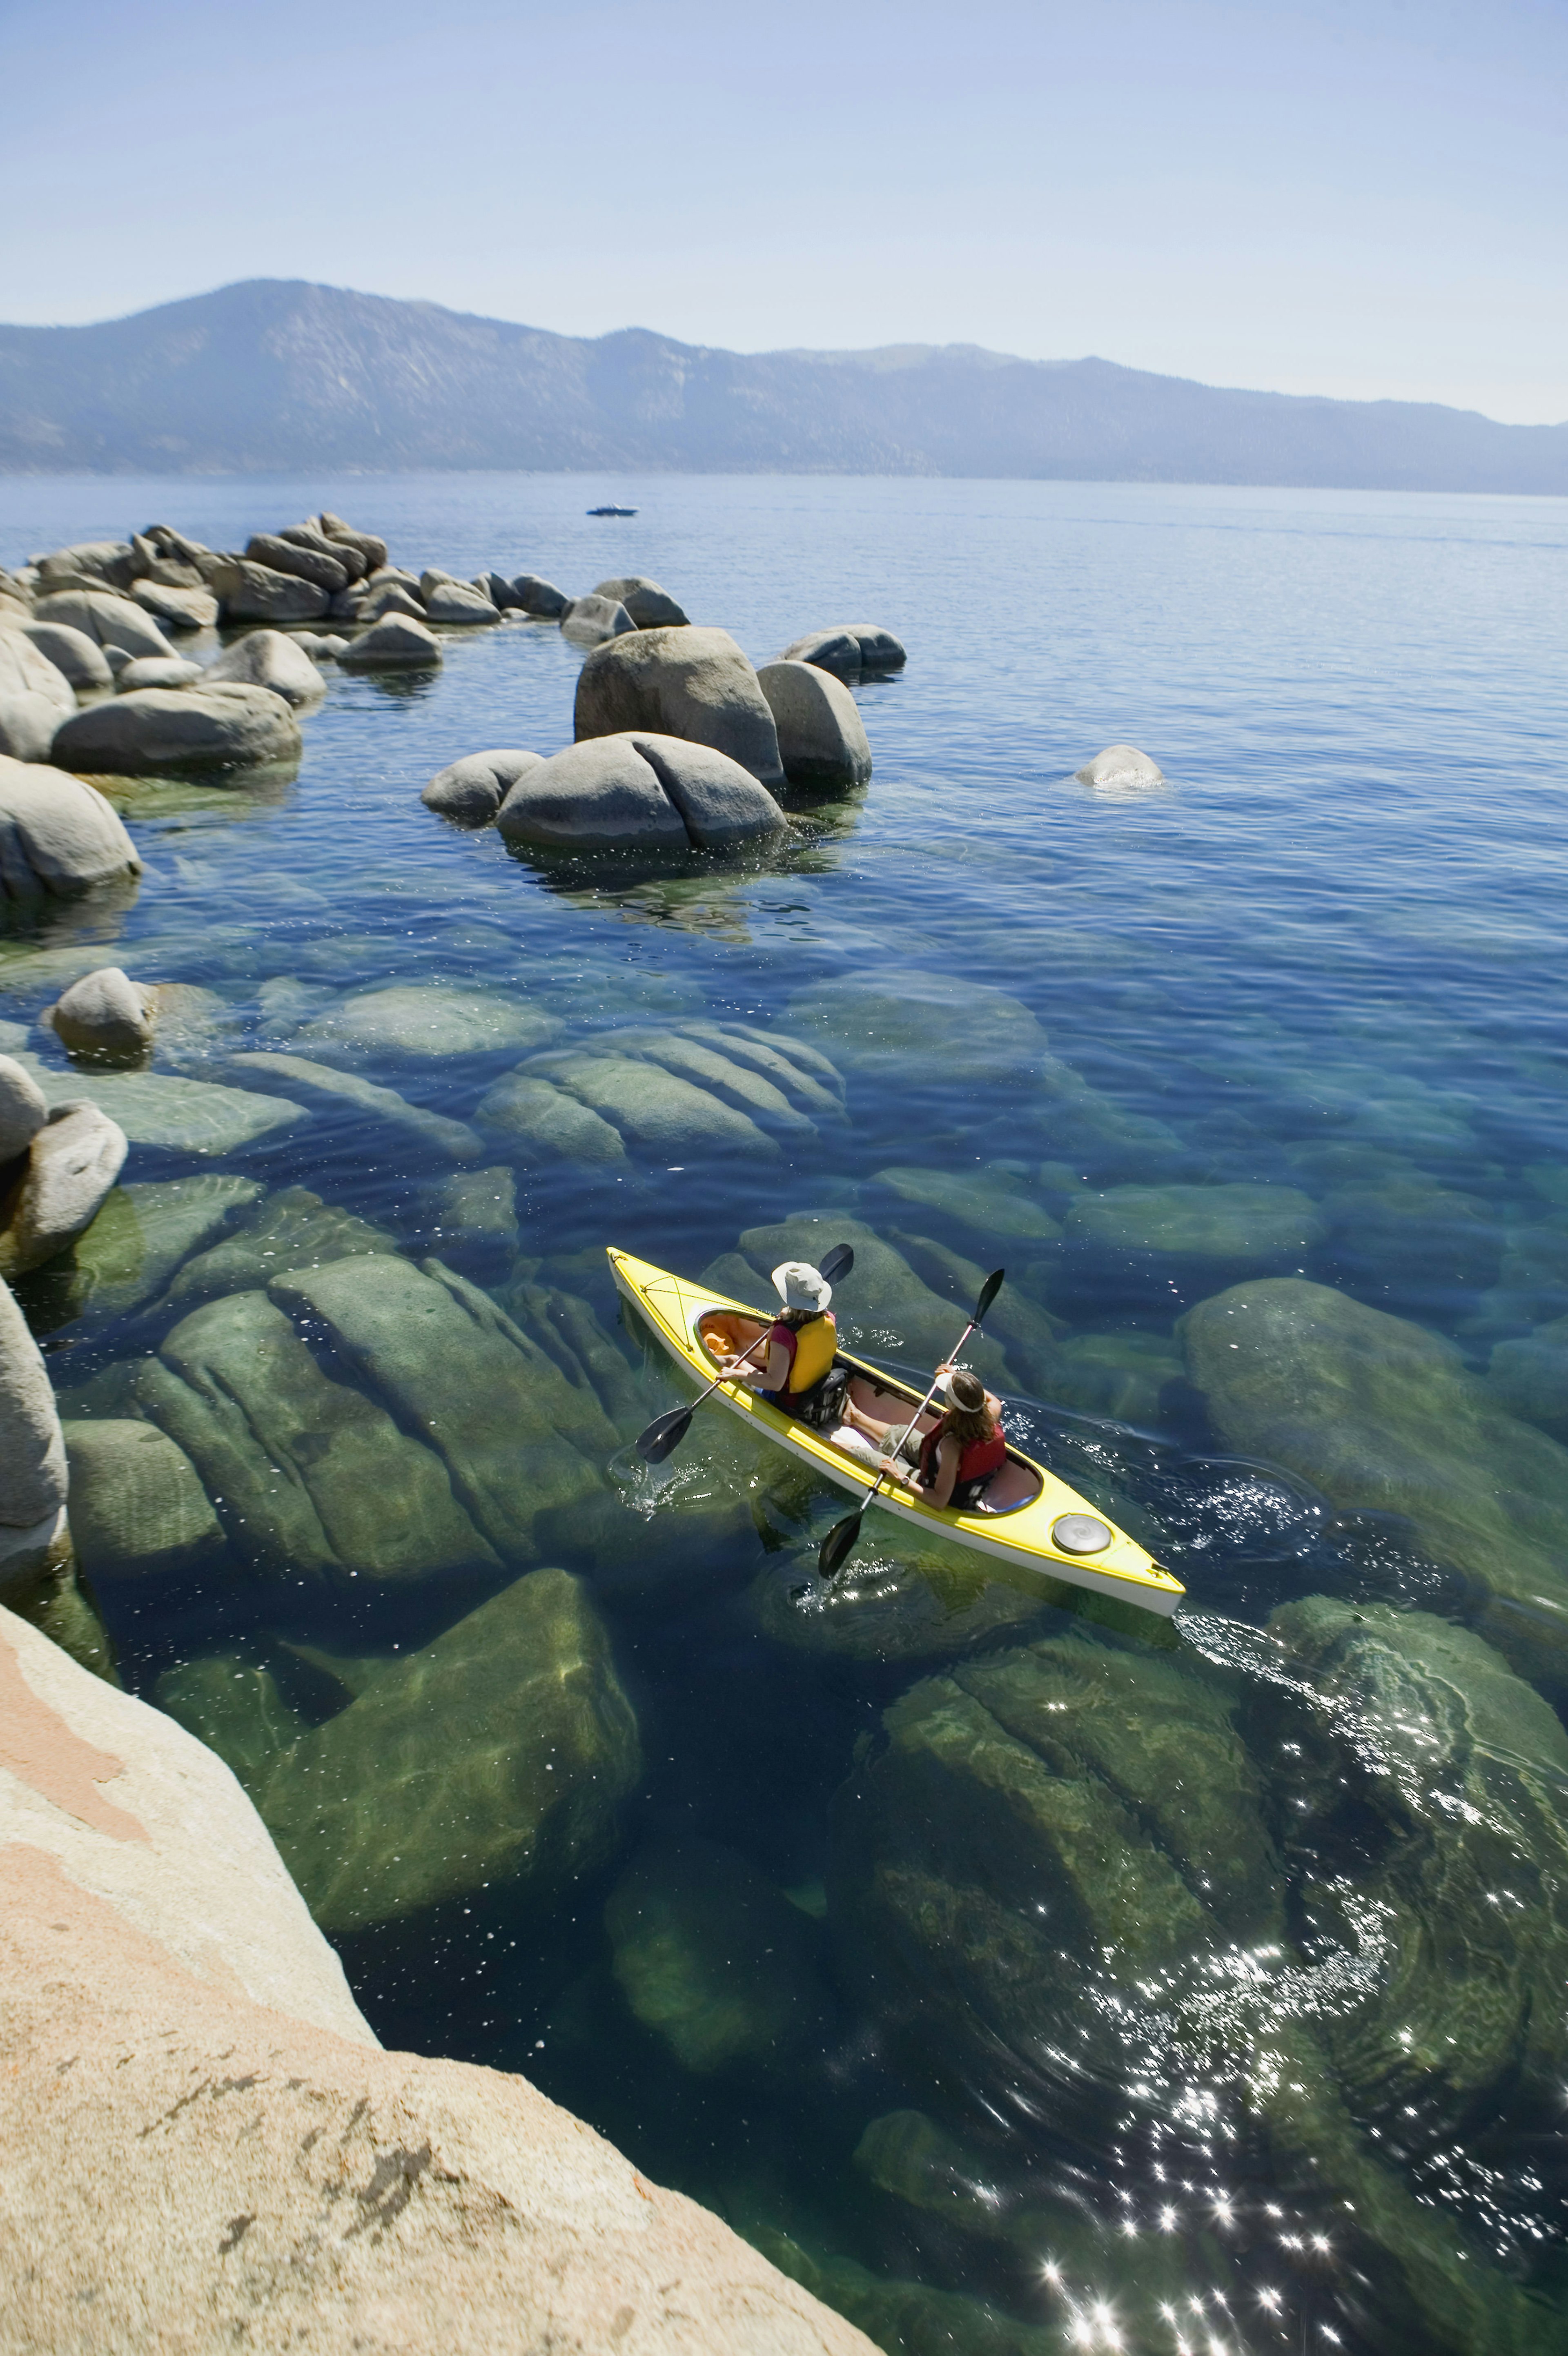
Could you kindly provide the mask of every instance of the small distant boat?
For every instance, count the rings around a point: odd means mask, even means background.
[[[638,509],[613,505],[601,505],[590,509],[586,512],[591,517],[604,517],[625,518],[635,516]]]
[[[1009,1446],[1005,1467],[988,1484],[983,1506],[940,1509],[900,1483],[881,1490],[875,1502],[903,1525],[908,1538],[935,1534],[1004,1562],[1169,1617],[1185,1598],[1183,1585],[1133,1540],[1047,1469]],[[721,1354],[747,1348],[768,1330],[771,1317],[611,1247],[607,1254],[617,1287],[685,1374],[706,1385]],[[722,1383],[713,1397],[828,1480],[863,1498],[876,1480],[875,1469],[834,1445],[827,1435],[781,1411],[742,1382]],[[851,1396],[864,1411],[882,1421],[897,1422],[915,1414],[921,1391],[840,1350],[834,1362],[851,1373]],[[929,1410],[920,1417],[920,1431],[930,1430],[937,1417]]]

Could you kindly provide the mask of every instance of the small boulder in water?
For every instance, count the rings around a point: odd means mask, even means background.
[[[433,581],[424,592],[425,614],[430,622],[449,626],[472,626],[495,624],[500,616],[487,593],[468,583],[445,578]]]
[[[201,666],[170,655],[133,659],[119,671],[115,683],[119,693],[129,693],[146,689],[181,689],[194,684],[203,678]]]
[[[436,774],[424,787],[420,798],[425,806],[457,823],[474,826],[492,824],[508,792],[520,777],[542,765],[543,756],[528,750],[514,748],[488,751],[465,756]]]
[[[424,622],[401,612],[387,614],[368,631],[347,646],[338,660],[344,669],[430,668],[442,663],[441,645]]]
[[[1163,773],[1150,757],[1130,745],[1121,744],[1108,747],[1076,773],[1076,780],[1096,789],[1122,791],[1155,788],[1165,783]]]
[[[538,575],[524,573],[514,578],[510,584],[511,605],[535,618],[560,620],[566,613],[573,601],[552,584]]]
[[[868,782],[872,772],[872,755],[859,711],[847,687],[829,671],[805,662],[782,660],[763,667],[757,679],[774,717],[784,773],[791,784],[815,787],[856,787]]]
[[[905,666],[907,651],[894,634],[874,624],[843,625],[810,633],[788,646],[781,659],[809,662],[843,680],[852,681],[864,672],[884,673]]]
[[[53,750],[59,764],[88,772],[138,776],[177,770],[253,766],[297,759],[302,748],[298,728],[287,703],[268,690],[222,681],[211,687],[137,690],[79,712],[58,731]]]
[[[597,584],[593,594],[623,605],[639,629],[687,626],[690,617],[659,584],[642,576],[625,576],[613,578]]]
[[[108,1065],[135,1065],[143,1061],[153,1042],[156,1002],[151,993],[131,980],[122,968],[110,967],[91,972],[71,985],[44,1017],[68,1052]]]
[[[274,628],[252,631],[229,648],[205,670],[205,681],[248,684],[270,690],[295,708],[321,697],[326,684],[303,644]]]
[[[636,632],[637,625],[621,603],[593,594],[571,601],[559,617],[564,633],[578,641],[594,646]]]

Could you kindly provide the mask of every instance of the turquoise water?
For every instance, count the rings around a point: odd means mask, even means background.
[[[0,1023],[28,1025],[75,969],[103,960],[212,994],[154,1068],[250,1087],[236,1053],[314,1053],[480,1132],[463,1166],[411,1130],[314,1097],[303,1119],[216,1157],[135,1144],[129,1188],[227,1174],[255,1182],[233,1227],[295,1186],[479,1285],[534,1339],[585,1304],[620,1355],[590,1370],[604,1476],[528,1555],[435,1578],[308,1579],[267,1566],[197,1449],[224,1546],[198,1572],[95,1578],[125,1681],[228,1745],[284,1844],[334,1845],[269,1783],[372,1676],[427,1649],[531,1565],[571,1573],[638,1729],[634,1740],[428,1674],[338,1765],[378,1894],[327,1923],[384,2040],[524,2070],[658,2176],[711,2202],[893,2350],[1561,2347],[1568,1846],[1561,1629],[1568,1616],[1568,1066],[1563,997],[1564,512],[1551,502],[1054,484],[447,477],[348,480],[0,483],[0,561],[163,519],[218,546],[328,504],[387,537],[400,562],[543,573],[571,592],[643,571],[763,661],[808,627],[866,618],[905,639],[908,669],[860,692],[875,775],[851,801],[794,804],[790,840],[761,861],[530,863],[423,810],[425,778],[468,750],[567,742],[578,653],[549,627],[449,634],[440,673],[400,685],[332,675],[296,777],[115,789],[147,868],[135,897],[0,939]],[[1166,1630],[871,1541],[831,1604],[801,1588],[835,1503],[709,1414],[657,1482],[625,1444],[675,1387],[618,1321],[598,1258],[607,1241],[696,1274],[752,1232],[812,1212],[892,1248],[838,1304],[872,1355],[929,1365],[936,1295],[959,1333],[973,1269],[1009,1266],[987,1369],[1022,1436],[1176,1569],[1190,1608]],[[809,1045],[842,1076],[847,1117],[776,1134],[776,1159],[693,1143],[607,1164],[539,1161],[480,1111],[496,1083],[538,1048],[713,1019]],[[69,1414],[145,1415],[126,1385],[199,1298],[104,1231],[22,1287]],[[539,1770],[600,1783],[557,1865],[506,1860],[397,1887],[451,1831],[382,1761],[471,1734],[465,1710]],[[341,1029],[346,1000],[388,987],[461,988],[515,1019],[431,1055]],[[1116,741],[1158,760],[1164,790],[1096,795],[1072,772]],[[381,1380],[313,1308],[299,1328],[319,1370],[359,1398]],[[1184,1315],[1222,1293],[1242,1335],[1234,1378],[1219,1327]]]

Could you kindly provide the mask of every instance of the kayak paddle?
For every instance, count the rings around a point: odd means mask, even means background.
[[[823,1579],[831,1580],[837,1573],[857,1540],[864,1515],[889,1473],[892,1465],[935,1394],[940,1376],[934,1381],[900,1436],[887,1464],[879,1472],[856,1512],[838,1521],[829,1532],[820,1550],[819,1568]],[[1005,1269],[998,1269],[987,1278],[982,1289],[973,1316],[951,1355],[955,1359],[970,1337],[980,1326],[1004,1283]]]
[[[669,1410],[658,1417],[641,1432],[635,1444],[638,1451],[650,1464],[660,1463],[679,1446],[690,1427],[695,1409],[724,1382],[734,1379],[734,1372],[720,1375],[688,1406]],[[829,1287],[836,1286],[852,1271],[854,1257],[853,1248],[843,1244],[830,1251],[821,1262],[819,1271]],[[765,1333],[744,1355],[742,1365],[754,1358],[757,1350],[767,1337]]]

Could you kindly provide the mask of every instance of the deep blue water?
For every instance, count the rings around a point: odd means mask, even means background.
[[[581,1032],[706,1012],[809,1035],[847,1075],[851,1125],[777,1168],[702,1159],[610,1178],[522,1173],[518,1250],[554,1270],[610,1240],[695,1272],[754,1226],[833,1205],[887,1237],[915,1232],[989,1266],[1073,1336],[1134,1335],[1169,1369],[1180,1312],[1259,1263],[1175,1252],[996,1246],[978,1220],[913,1206],[875,1179],[890,1164],[972,1176],[986,1163],[1058,1217],[1117,1185],[1289,1185],[1320,1204],[1347,1183],[1394,1189],[1278,1265],[1445,1335],[1481,1375],[1494,1347],[1568,1311],[1568,1250],[1553,1261],[1568,1111],[1563,945],[1568,511],[1550,501],[1055,484],[447,476],[338,480],[0,482],[0,561],[162,520],[218,546],[328,504],[388,538],[397,562],[542,573],[578,594],[607,574],[645,572],[762,662],[810,626],[865,618],[899,633],[908,668],[859,692],[876,768],[863,796],[812,808],[781,851],[672,873],[526,862],[424,812],[418,788],[448,760],[487,745],[567,743],[579,654],[550,627],[451,634],[440,674],[400,686],[333,675],[296,776],[264,788],[133,788],[120,803],[147,864],[134,905],[97,926],[115,962],[218,991],[236,1044],[285,1044],[267,982],[291,979],[333,995],[389,982],[452,982],[527,1001]],[[1054,2113],[1015,2051],[894,2029],[833,1912],[831,1822],[892,1704],[949,1655],[779,1629],[832,1506],[757,1465],[756,1550],[692,1537],[682,1572],[639,1583],[639,1515],[583,1552],[649,1762],[616,1862],[527,1930],[499,1972],[453,1920],[349,1944],[356,1990],[383,2038],[526,2069],[656,2174],[831,2263],[992,2304],[897,2321],[832,2274],[824,2286],[892,2347],[1055,2348],[1078,2318],[1083,2344],[1211,2347],[1391,2346],[1389,2233],[1313,2256],[1328,2194],[1238,2113],[1205,2146],[1191,2200],[1229,2193],[1235,2218],[1195,2223],[1157,2297],[1131,2254],[1164,2199],[1130,2061],[1092,2122]],[[1231,1657],[1211,1622],[1259,1626],[1277,1602],[1315,1592],[1462,1614],[1456,1583],[1397,1526],[1331,1515],[1294,1475],[1229,1458],[1191,1386],[1172,1378],[1119,1397],[1015,1392],[1015,1416],[1065,1472],[1134,1500],[1201,1616],[1181,1658]],[[649,1831],[717,1840],[807,1907],[832,2010],[810,2066],[779,2077],[692,2071],[629,2009],[609,1966],[605,1895]],[[1551,2253],[1568,2181],[1561,2127],[1500,2082],[1463,2103],[1433,2094],[1426,2153],[1406,2170],[1433,2215],[1538,2296],[1541,2348],[1563,2324]],[[439,1248],[435,1164],[400,1136],[327,1116],[222,1166],[312,1188],[424,1250]],[[198,1597],[103,1588],[127,1682],[149,1693],[172,1661],[315,1634],[270,1589],[231,1584]],[[869,2120],[915,2109],[986,2162],[985,2196],[903,2199],[853,2158]],[[27,1295],[65,1390],[157,1337],[86,1312],[40,1277]],[[880,1059],[824,984],[916,975],[947,1009]],[[1036,2192],[1050,2213],[1101,2220],[1096,2281],[1068,2286],[977,2215],[1025,2217]],[[517,1052],[364,1073],[464,1119]],[[29,1021],[59,987],[26,958],[80,934],[71,916],[0,945],[0,1020]],[[338,1650],[426,1641],[451,1613],[432,1599],[339,1615]],[[1073,782],[1082,762],[1122,741],[1159,761],[1164,790],[1110,797]],[[698,1432],[689,1496],[723,1494],[738,1460]],[[177,1176],[188,1161],[137,1147],[126,1181]],[[1081,1623],[1050,1612],[990,1648]],[[1398,2345],[1449,2347],[1427,2317]],[[637,506],[634,519],[589,520],[597,499]],[[1059,1067],[1096,1091],[1087,1126]],[[1049,1044],[1015,1045],[1025,1008]]]

